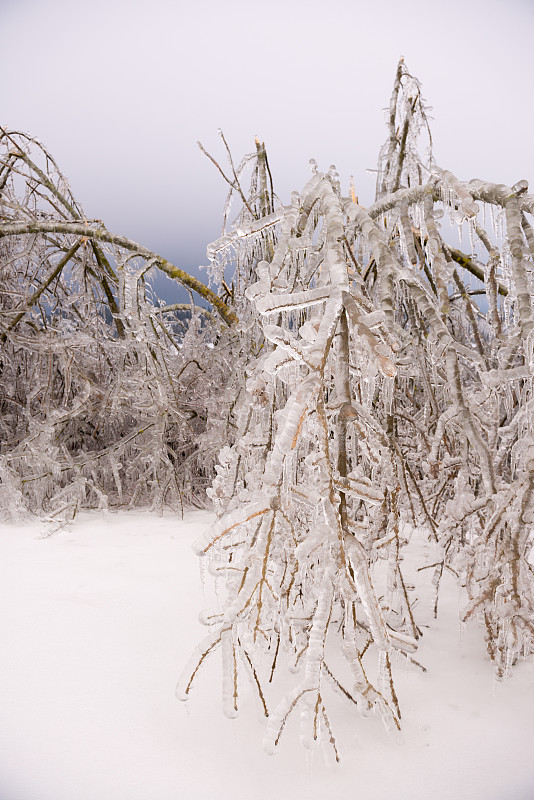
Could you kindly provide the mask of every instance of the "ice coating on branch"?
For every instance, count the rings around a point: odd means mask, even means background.
[[[280,474],[284,458],[296,447],[299,433],[304,423],[306,415],[309,411],[314,392],[319,385],[319,378],[313,373],[308,378],[294,395],[290,397],[284,411],[284,422],[277,434],[272,452],[269,456],[263,477],[264,485],[276,486],[280,478]]]
[[[432,141],[426,113],[427,109],[423,101],[420,82],[409,72],[402,57],[399,62],[387,115],[388,138],[379,153],[376,193],[378,199],[389,193],[398,191],[401,187],[421,183],[423,178],[429,176],[429,169],[432,162]],[[428,140],[427,153],[422,158],[418,140],[419,136],[424,131]]]
[[[224,516],[198,540],[194,544],[193,548],[196,554],[200,556],[205,555],[212,546],[226,536],[233,533],[240,525],[264,514],[269,509],[269,505],[264,502],[260,501],[249,506],[236,508]]]
[[[371,485],[371,480],[358,477],[354,477],[350,474],[345,478],[336,478],[335,483],[337,488],[350,495],[365,500],[374,505],[384,501],[384,496],[382,492]]]
[[[220,645],[221,639],[221,633],[217,631],[207,637],[197,646],[183,670],[177,684],[175,693],[177,698],[183,701],[187,700],[197,673],[206,658],[214,649]]]
[[[222,691],[223,711],[228,718],[233,718],[237,715],[238,709],[237,700],[238,696],[237,687],[237,673],[236,650],[233,638],[232,628],[224,628],[221,634],[222,656]]]
[[[476,217],[479,212],[479,208],[468,190],[456,177],[452,172],[442,169],[435,164],[431,170],[439,179],[441,185],[445,191],[450,190],[457,196],[461,212],[467,217]]]
[[[305,292],[279,295],[275,294],[270,294],[262,297],[256,304],[257,310],[262,314],[267,314],[282,311],[293,311],[312,306],[326,301],[330,295],[331,291],[331,287],[321,287]]]

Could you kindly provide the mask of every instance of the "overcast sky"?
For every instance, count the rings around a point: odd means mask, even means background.
[[[237,160],[253,149],[256,134],[266,142],[276,190],[284,203],[307,181],[311,156],[324,171],[334,162],[346,188],[353,173],[361,202],[372,202],[374,180],[365,170],[375,168],[378,150],[385,138],[384,116],[399,55],[422,82],[424,96],[433,109],[434,153],[438,163],[464,179],[479,177],[509,184],[525,177],[534,185],[532,77],[534,73],[534,0],[304,0],[172,0],[87,0],[0,0],[0,23],[3,34],[0,52],[1,98],[0,124],[34,134],[50,148],[89,217],[103,219],[109,229],[141,242],[188,271],[205,262],[205,246],[219,235],[225,192],[223,181],[195,144],[198,139],[221,161],[225,158],[216,130],[222,127]]]

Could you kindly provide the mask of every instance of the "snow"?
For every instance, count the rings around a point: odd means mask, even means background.
[[[309,754],[299,744],[298,720],[289,720],[274,758],[267,757],[261,747],[266,722],[250,695],[237,719],[227,720],[221,712],[220,651],[212,656],[198,677],[188,703],[176,701],[173,690],[181,670],[206,630],[197,619],[206,602],[192,545],[213,519],[209,512],[188,512],[183,521],[175,515],[156,516],[145,512],[123,512],[106,515],[84,513],[73,526],[46,539],[38,538],[41,524],[0,525],[0,636],[0,800],[194,800],[216,796],[220,800],[250,800],[335,797],[380,800],[391,795],[403,800],[531,800],[534,795],[534,673],[531,661],[518,663],[510,680],[496,683],[479,627],[458,628],[459,593],[452,578],[444,575],[438,620],[427,630],[415,657],[429,669],[425,674],[398,658],[393,665],[403,720],[403,744],[389,738],[378,717],[363,719],[334,694],[329,699],[329,713],[343,761],[338,767],[326,764],[321,749]],[[421,625],[431,624],[431,569],[421,572],[417,619]]]

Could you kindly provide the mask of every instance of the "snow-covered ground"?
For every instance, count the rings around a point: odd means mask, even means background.
[[[217,653],[206,666],[187,705],[173,698],[176,679],[204,631],[196,619],[204,601],[197,561],[190,547],[212,518],[207,512],[189,512],[184,520],[133,511],[105,516],[86,514],[69,529],[39,540],[39,524],[0,526],[0,800],[194,800],[214,797],[218,800],[353,798],[360,800],[532,800],[534,796],[534,669],[532,663],[520,663],[509,681],[496,683],[477,626],[460,631],[457,619],[459,598],[454,582],[445,576],[439,618],[423,638],[417,658],[429,668],[425,674],[399,660],[394,669],[404,725],[404,744],[389,739],[379,719],[363,719],[333,696],[331,717],[343,759],[339,767],[326,766],[320,750],[310,755],[300,747],[296,728],[288,725],[275,758],[266,757],[261,748],[264,723],[252,701],[235,721],[226,720],[220,709],[220,675]],[[430,570],[421,573],[421,602],[417,610],[420,625],[430,622]]]

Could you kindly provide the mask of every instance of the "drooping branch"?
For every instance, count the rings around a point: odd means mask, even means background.
[[[188,288],[193,290],[214,307],[228,326],[234,325],[237,321],[237,316],[212,290],[200,281],[140,244],[125,237],[111,233],[101,227],[96,227],[88,223],[52,221],[0,223],[0,239],[5,237],[44,233],[53,233],[70,234],[115,245],[138,255],[147,260],[152,260],[156,266],[172,278]]]

